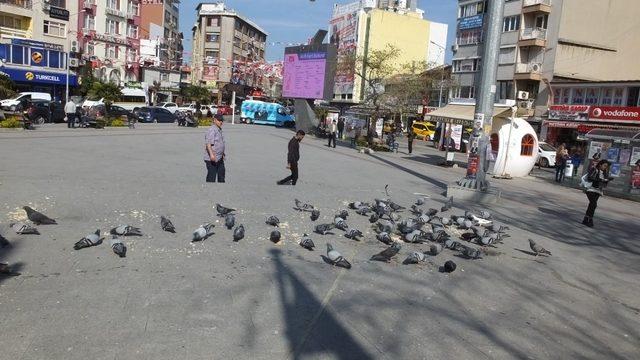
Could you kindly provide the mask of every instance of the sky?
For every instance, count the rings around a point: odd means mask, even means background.
[[[355,0],[229,0],[225,1],[227,8],[233,8],[242,15],[250,19],[265,30],[268,34],[267,43],[275,42],[288,43],[305,43],[319,29],[327,29],[334,3],[349,3]],[[425,11],[424,19],[448,24],[448,44],[452,44],[455,37],[455,33],[457,6],[457,0],[419,0],[418,6]],[[180,9],[180,29],[184,35],[184,44],[185,51],[190,52],[192,47],[191,36],[191,30],[196,19],[196,6],[202,2],[219,2],[217,1],[181,0]],[[268,61],[282,60],[286,45],[267,45],[266,57]],[[450,63],[452,55],[449,45],[447,49],[446,61]],[[185,56],[185,62],[190,56],[189,52]]]

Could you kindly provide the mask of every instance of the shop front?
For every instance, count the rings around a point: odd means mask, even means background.
[[[67,76],[66,73],[62,73],[47,71],[42,71],[31,69],[22,69],[6,67],[1,70],[8,75],[16,84],[18,92],[24,92],[28,91],[48,93],[52,95],[52,99],[62,101],[65,96]],[[74,74],[69,77],[69,87],[78,86],[77,78]]]

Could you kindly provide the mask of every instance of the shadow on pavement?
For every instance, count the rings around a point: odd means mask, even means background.
[[[11,270],[16,273],[20,273],[24,267],[24,263],[20,262],[16,263],[11,263],[7,258],[10,253],[18,246],[15,242],[2,241],[0,245],[0,261],[8,264]],[[15,276],[5,274],[0,274],[0,284],[6,280],[11,278]]]
[[[436,179],[425,175],[413,170],[398,164],[394,162],[374,154],[369,154],[369,156],[403,171],[430,183],[443,189],[447,189],[447,184]]]

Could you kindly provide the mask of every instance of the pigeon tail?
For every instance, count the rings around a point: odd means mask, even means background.
[[[342,257],[339,257],[334,263],[335,266],[344,268],[349,269],[351,269],[352,266],[351,265],[347,260]]]

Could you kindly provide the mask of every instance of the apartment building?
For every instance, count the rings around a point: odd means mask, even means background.
[[[70,3],[77,0],[51,0],[47,1],[17,0],[0,0],[0,71],[10,77],[17,85],[19,90],[40,91],[51,93],[54,98],[63,99],[67,80],[66,76],[67,54],[70,49],[70,40],[75,38],[75,23],[70,21]],[[76,75],[69,77],[69,83],[72,87],[77,84]]]
[[[183,42],[183,35],[179,30],[179,0],[165,0],[163,1],[142,1],[141,6],[141,12],[140,35],[142,39],[146,39],[156,44],[156,55],[160,63],[154,66],[169,70],[178,70],[182,64]]]
[[[66,0],[73,3],[71,21],[77,24],[77,38],[79,51],[82,55],[82,60],[91,62],[94,71],[94,75],[103,81],[109,81],[123,86],[128,82],[138,82],[140,78],[140,66],[138,61],[140,45],[140,0]]]
[[[243,16],[234,10],[226,7],[224,3],[201,3],[196,7],[197,19],[192,29],[193,40],[192,73],[192,84],[204,85],[211,88],[213,93],[218,93],[228,84],[244,86],[260,86],[260,78],[254,70],[259,64],[264,62],[267,32],[251,20]]]
[[[567,104],[612,106],[614,94],[618,94],[617,106],[634,102],[633,93],[625,90],[621,93],[616,89],[630,89],[615,83],[640,79],[640,69],[637,65],[637,60],[640,56],[640,47],[636,38],[640,30],[640,7],[637,0],[601,1],[597,0],[506,0],[504,9],[496,89],[496,100],[516,100],[519,107],[518,114],[537,124],[549,118],[549,108],[560,99]],[[450,92],[450,98],[474,99],[482,62],[482,45],[485,26],[485,14],[489,0],[459,0],[456,42],[452,46],[453,54],[453,81],[455,85]],[[588,86],[588,84],[614,84],[610,86]],[[557,83],[558,91],[553,90]],[[587,91],[584,87],[595,89]]]

